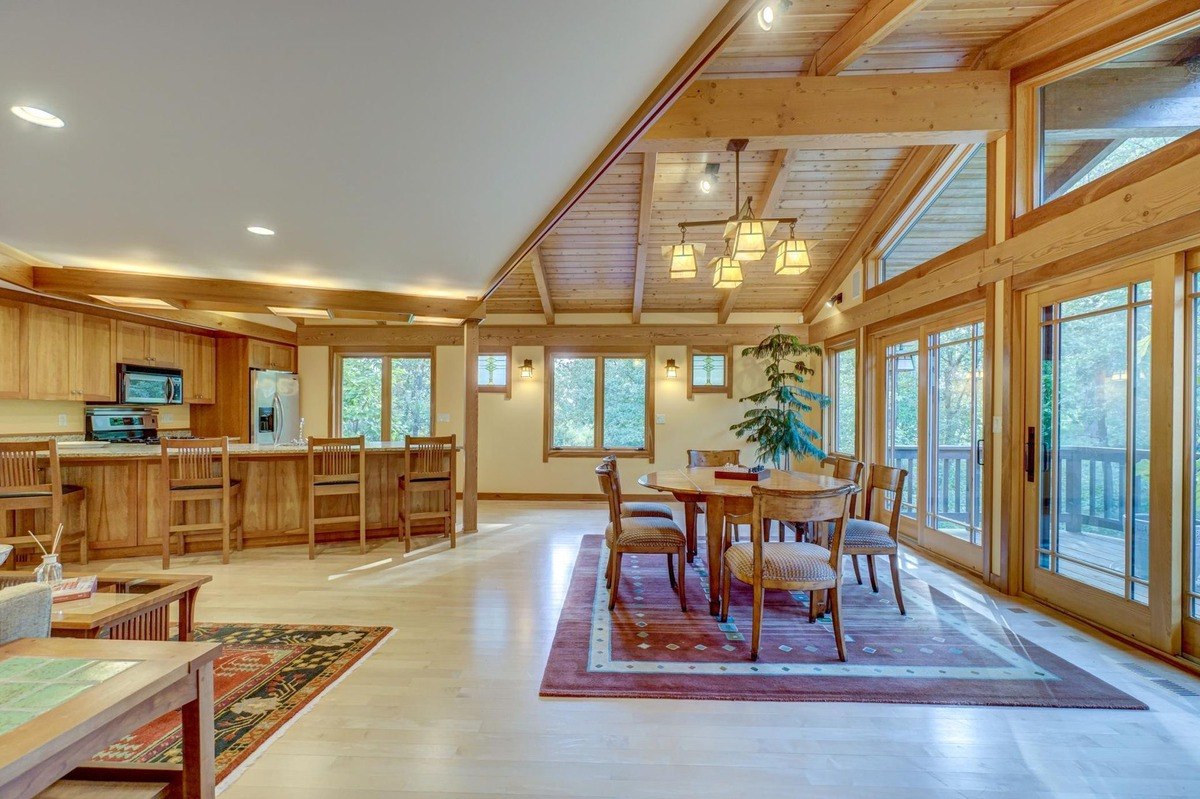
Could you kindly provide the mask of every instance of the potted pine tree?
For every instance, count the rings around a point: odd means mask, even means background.
[[[804,387],[805,381],[816,373],[805,361],[810,356],[821,356],[821,346],[803,343],[797,336],[783,333],[777,325],[774,332],[755,346],[742,349],[742,357],[754,357],[763,365],[769,388],[739,399],[756,406],[746,412],[742,421],[729,428],[740,438],[757,445],[757,456],[760,462],[772,464],[777,469],[790,469],[791,457],[823,459],[826,454],[819,445],[821,433],[805,423],[802,417],[818,408],[825,409],[830,403],[830,397]]]

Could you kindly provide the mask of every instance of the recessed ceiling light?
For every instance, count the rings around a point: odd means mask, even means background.
[[[176,306],[165,300],[154,298],[101,295],[90,295],[95,299],[114,306],[148,309],[177,310]]]
[[[62,119],[51,113],[35,107],[27,106],[12,106],[10,109],[13,114],[26,121],[41,126],[51,128],[62,128],[66,125]]]
[[[275,315],[283,317],[292,317],[318,319],[332,319],[332,313],[326,309],[314,308],[292,307],[268,306],[268,310]]]
[[[707,176],[701,179],[699,186],[703,193],[707,194],[711,193],[713,186],[712,182]]]
[[[275,231],[269,228],[258,226],[249,226],[245,229],[252,234],[263,236],[271,236],[275,235]]]
[[[757,12],[757,21],[760,28],[765,31],[770,31],[773,25],[775,18],[775,12],[774,7],[770,4],[766,4]]]

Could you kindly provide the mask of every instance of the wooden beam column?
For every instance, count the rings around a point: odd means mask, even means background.
[[[478,471],[479,427],[478,357],[479,351],[479,321],[469,319],[463,326],[464,359],[465,365],[464,428],[463,442],[464,452],[463,499],[463,533],[477,532],[478,527]]]
[[[535,246],[530,253],[530,262],[541,303],[546,324],[552,326],[555,322],[555,313],[543,265],[541,259],[540,248]]]
[[[643,305],[647,257],[647,238],[649,234],[653,197],[653,190],[657,157],[656,153],[644,153],[643,160],[636,239],[635,269],[632,306],[632,322],[640,325]]]

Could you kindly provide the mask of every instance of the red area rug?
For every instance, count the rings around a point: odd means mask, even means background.
[[[310,625],[207,624],[195,626],[195,640],[224,643],[224,650],[215,663],[214,674],[216,749],[216,774],[219,791],[225,787],[276,737],[388,637],[393,628]],[[95,759],[112,762],[137,763],[181,763],[181,723],[178,711],[166,714],[103,752]]]
[[[574,697],[626,697],[781,701],[827,701],[1135,709],[1146,709],[1142,702],[1013,633],[1010,629],[913,577],[902,578],[908,616],[898,614],[890,585],[882,575],[878,594],[848,578],[842,597],[848,663],[839,662],[828,618],[809,625],[806,595],[767,591],[759,662],[749,661],[751,590],[734,580],[729,623],[721,624],[707,612],[707,580],[700,557],[686,575],[689,612],[682,613],[668,583],[663,556],[625,556],[618,606],[609,614],[600,558],[608,556],[601,536],[584,536],[541,685],[541,696]]]

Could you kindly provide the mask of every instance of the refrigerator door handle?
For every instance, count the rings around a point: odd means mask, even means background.
[[[275,415],[273,427],[273,444],[279,445],[283,429],[283,406],[277,394],[272,399]]]

